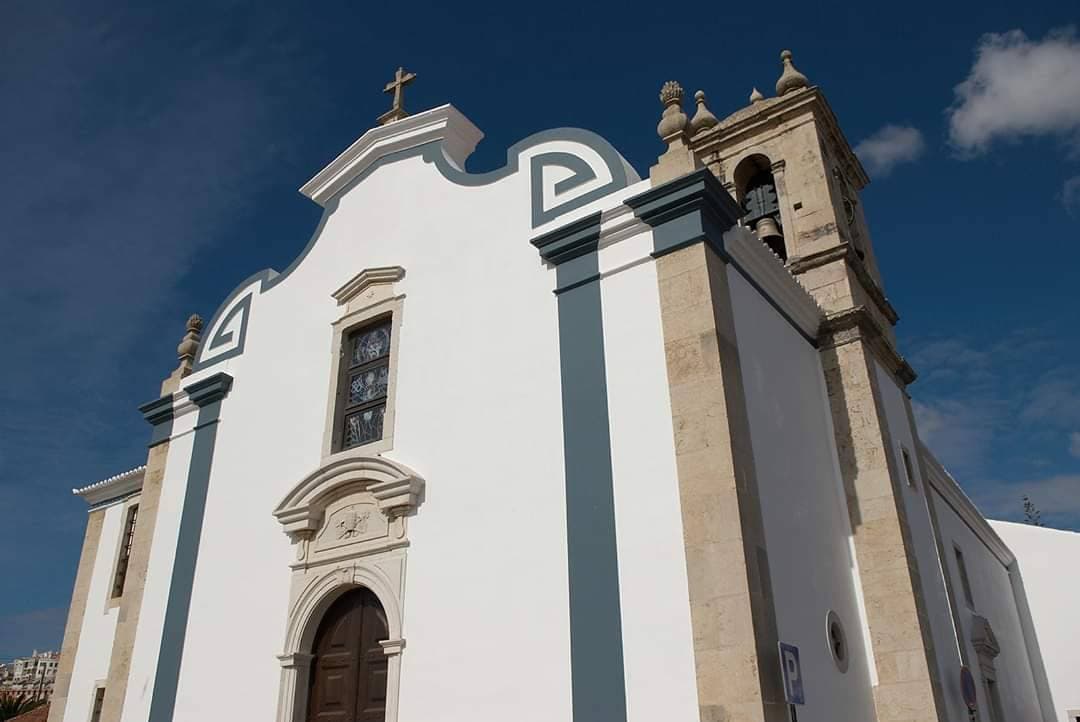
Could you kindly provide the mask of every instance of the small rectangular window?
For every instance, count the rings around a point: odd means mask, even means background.
[[[118,598],[123,594],[126,577],[131,554],[138,512],[138,503],[128,507],[124,528],[120,552],[117,563],[112,592],[112,598]]]
[[[974,609],[974,604],[971,586],[962,551],[957,547],[954,546],[955,557],[962,588],[967,606],[971,609]]]
[[[105,687],[98,687],[95,691],[94,699],[90,721],[93,722],[100,722],[101,718],[105,691]]]
[[[386,409],[389,377],[391,318],[384,317],[349,334],[343,352],[343,364],[342,390],[339,401],[342,409],[341,448],[345,449],[383,439],[383,425]]]
[[[910,453],[907,448],[901,445],[900,448],[903,465],[907,483],[910,487],[917,488],[913,462]]]

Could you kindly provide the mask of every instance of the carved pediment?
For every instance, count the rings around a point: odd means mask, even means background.
[[[424,480],[409,468],[382,457],[372,457],[340,455],[306,477],[291,490],[273,512],[287,534],[294,540],[317,538],[316,548],[336,545],[327,538],[339,524],[343,535],[338,541],[345,543],[372,539],[371,534],[378,532],[385,536],[387,524],[414,511],[422,499]]]
[[[346,305],[367,293],[372,295],[371,301],[375,300],[375,293],[377,285],[386,287],[387,295],[392,291],[392,285],[403,278],[405,274],[405,269],[399,266],[389,266],[387,267],[375,267],[362,270],[332,294],[338,305]]]

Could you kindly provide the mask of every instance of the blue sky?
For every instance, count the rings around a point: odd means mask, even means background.
[[[661,82],[677,78],[689,92],[704,89],[717,116],[742,107],[753,85],[771,95],[783,47],[794,50],[796,65],[823,89],[874,179],[863,198],[889,296],[902,315],[898,330],[903,351],[921,376],[912,388],[923,436],[987,514],[1015,519],[1027,492],[1052,524],[1080,530],[1080,285],[1080,35],[1068,26],[1080,19],[1074,2],[889,4],[733,3],[682,10],[668,2],[636,7],[590,3],[527,5],[408,4],[228,2],[124,5],[86,0],[11,0],[0,5],[0,332],[6,351],[0,358],[0,568],[0,660],[41,647],[58,647],[85,523],[85,507],[69,490],[143,463],[148,430],[135,406],[156,397],[190,312],[208,317],[236,283],[259,268],[284,268],[308,240],[319,210],[295,190],[371,125],[388,104],[380,89],[400,63],[419,74],[407,97],[413,111],[452,101],[488,134],[469,164],[480,170],[498,166],[508,145],[532,132],[555,126],[581,126],[604,134],[643,174],[662,149],[655,133]]]

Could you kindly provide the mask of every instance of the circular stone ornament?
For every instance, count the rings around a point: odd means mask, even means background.
[[[845,629],[839,617],[834,611],[830,610],[826,618],[826,640],[832,657],[840,672],[845,674],[849,665],[849,652]]]

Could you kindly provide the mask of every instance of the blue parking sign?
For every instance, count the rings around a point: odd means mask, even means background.
[[[780,659],[782,668],[784,688],[786,701],[792,705],[805,705],[805,700],[798,648],[780,641],[779,646]]]

